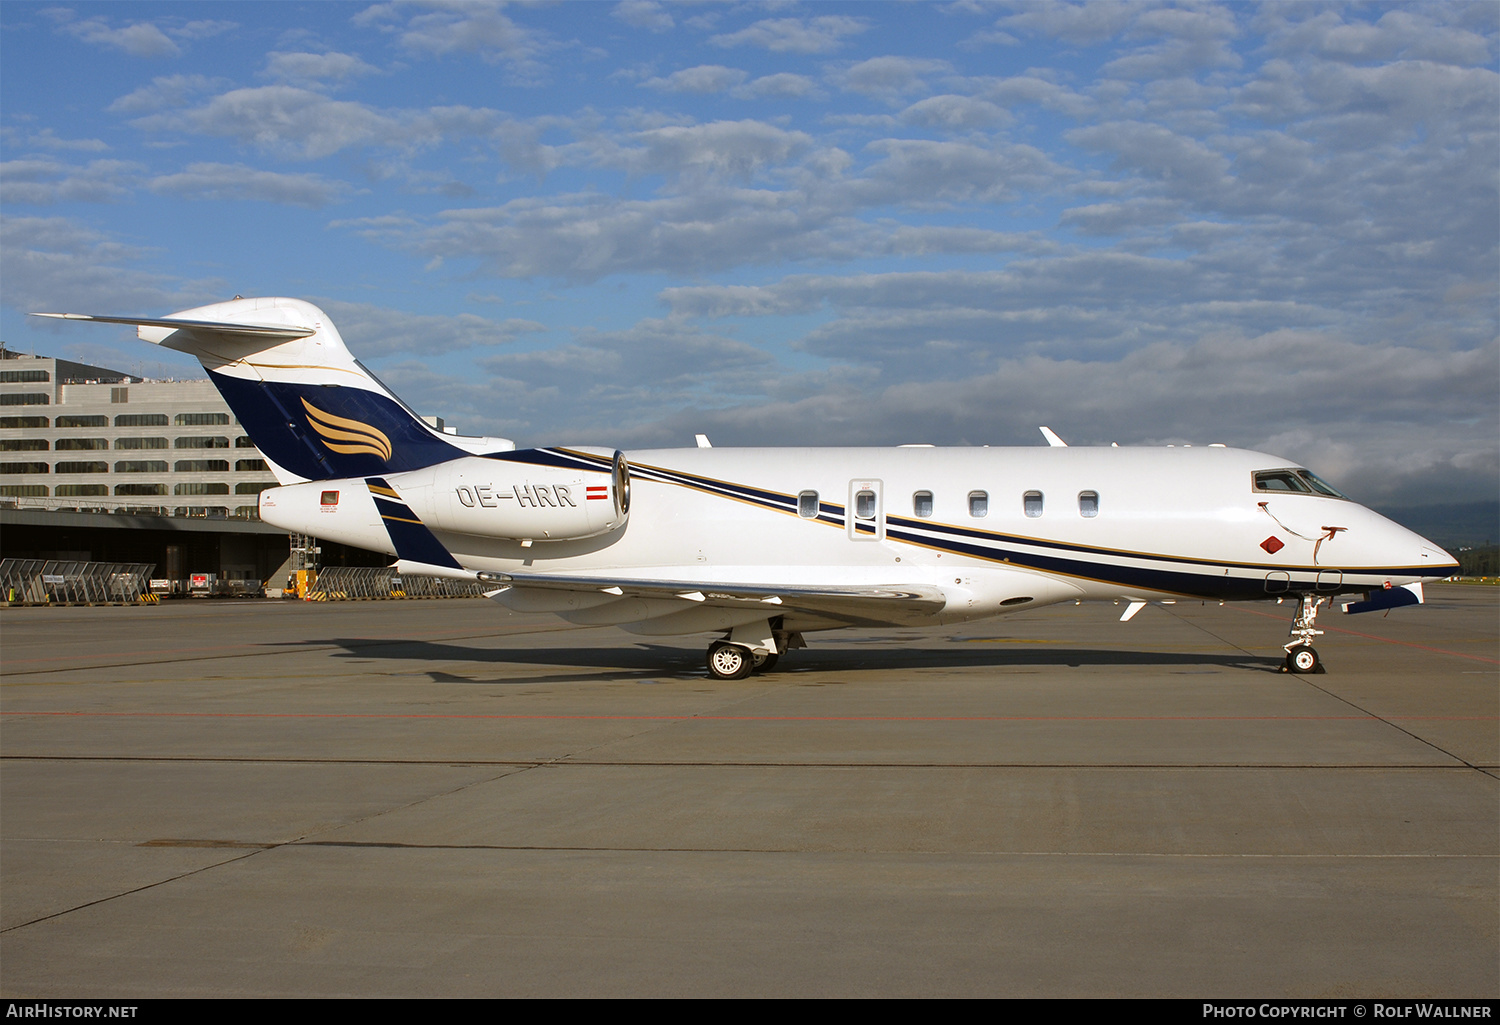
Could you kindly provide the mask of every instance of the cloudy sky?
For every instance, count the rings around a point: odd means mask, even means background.
[[[27,321],[25,310],[157,315],[239,294],[307,297],[332,315],[351,347],[419,410],[523,444],[685,445],[703,431],[717,444],[1040,444],[1039,423],[1075,444],[1230,443],[1301,460],[1372,505],[1492,500],[1500,488],[1500,206],[1500,4],[941,3],[296,3],[38,4],[0,3],[0,330],[9,345],[161,376],[199,372],[117,329]]]

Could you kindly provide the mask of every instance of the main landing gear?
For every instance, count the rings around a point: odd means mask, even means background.
[[[772,671],[781,656],[788,648],[805,646],[800,633],[784,631],[767,622],[734,629],[727,638],[710,644],[705,655],[710,677],[725,680],[743,679],[755,673]]]
[[[707,665],[710,675],[717,679],[736,680],[748,677],[755,668],[754,656],[750,649],[725,641],[718,641],[710,645],[707,650]]]
[[[1325,632],[1314,628],[1319,609],[1331,600],[1326,597],[1318,597],[1311,595],[1302,595],[1299,600],[1298,612],[1292,623],[1289,634],[1293,639],[1284,646],[1286,653],[1285,672],[1304,674],[1323,672],[1320,656],[1312,646],[1312,637],[1321,635]]]
[[[757,653],[748,648],[725,641],[717,641],[710,645],[707,651],[707,665],[710,675],[717,679],[734,680],[746,678],[753,673],[770,672],[779,661],[779,652]]]

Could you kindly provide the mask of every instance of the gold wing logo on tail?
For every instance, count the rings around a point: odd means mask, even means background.
[[[392,454],[392,447],[388,437],[381,431],[364,423],[330,414],[313,406],[305,398],[301,400],[308,416],[309,423],[322,438],[329,449],[340,454],[371,454],[388,461]]]

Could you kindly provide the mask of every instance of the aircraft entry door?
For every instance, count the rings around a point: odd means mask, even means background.
[[[849,538],[856,541],[883,540],[885,535],[885,524],[882,481],[873,479],[856,479],[850,481],[848,501],[846,508],[846,523]]]

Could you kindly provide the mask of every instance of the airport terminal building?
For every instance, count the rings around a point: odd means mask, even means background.
[[[253,586],[273,578],[288,560],[288,534],[258,521],[258,493],[277,484],[264,460],[209,380],[148,380],[110,369],[0,349],[0,556],[12,558],[154,563],[160,577],[181,578],[200,572]]]
[[[152,381],[85,364],[0,350],[0,496],[20,508],[121,510],[151,515],[257,519],[257,493],[276,484],[264,461],[209,380]]]

